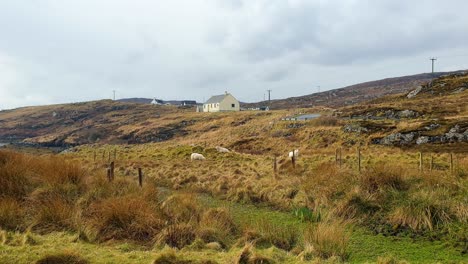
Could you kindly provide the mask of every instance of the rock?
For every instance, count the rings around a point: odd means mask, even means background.
[[[402,110],[404,111],[400,111],[396,113],[396,117],[401,118],[414,118],[418,116],[419,114],[416,112],[412,110]]]
[[[460,131],[460,127],[458,124],[456,125],[448,131],[450,132],[448,133],[459,133]]]
[[[409,93],[408,92],[407,98],[411,98],[415,97],[418,93],[420,93],[423,87],[422,86],[418,86],[417,88]]]
[[[436,129],[440,127],[440,124],[434,123],[432,124],[431,124],[428,126],[424,127],[425,129],[429,131],[432,130]]]
[[[421,144],[425,144],[429,142],[429,137],[425,136],[423,136],[419,137],[416,141],[416,144],[420,145]]]
[[[411,133],[404,133],[406,134],[401,133],[397,133],[391,134],[379,140],[379,143],[385,145],[398,145],[396,144],[402,145],[406,145],[410,144],[413,140],[415,136],[415,133],[413,132],[409,132]]]
[[[343,131],[349,133],[353,132],[358,133],[367,133],[368,131],[368,129],[359,125],[360,124],[348,124],[343,127]]]

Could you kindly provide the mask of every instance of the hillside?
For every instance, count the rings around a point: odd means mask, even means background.
[[[362,83],[328,91],[307,95],[276,100],[272,100],[270,109],[302,108],[315,106],[340,107],[357,104],[384,96],[408,92],[423,84],[441,76],[459,72],[458,70],[454,72],[438,72],[433,74],[429,73],[390,78]],[[247,103],[242,106],[244,107],[259,107],[267,104],[267,102],[259,102],[257,103]]]
[[[223,145],[241,152],[256,154],[265,153],[280,153],[287,150],[290,145],[303,146],[311,151],[317,147],[344,146],[349,147],[358,143],[405,147],[427,147],[442,151],[446,148],[466,152],[468,113],[467,107],[468,93],[465,89],[467,74],[456,74],[441,77],[426,85],[416,87],[419,93],[409,99],[407,94],[391,95],[361,104],[333,109],[324,107],[267,111],[248,111],[225,113],[196,113],[193,107],[159,106],[111,101],[107,100],[75,104],[28,107],[0,112],[0,141],[20,141],[48,146],[62,146],[88,144],[129,144],[159,142],[165,142],[186,144]],[[321,113],[322,117],[307,122],[283,121],[286,117],[296,116],[301,113]]]

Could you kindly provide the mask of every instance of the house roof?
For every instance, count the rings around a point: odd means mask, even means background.
[[[229,94],[223,94],[221,95],[217,95],[213,96],[206,101],[205,104],[219,103]]]

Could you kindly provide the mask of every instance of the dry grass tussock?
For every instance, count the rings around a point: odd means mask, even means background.
[[[332,221],[326,221],[310,227],[305,230],[304,238],[305,250],[302,254],[304,258],[311,259],[314,257],[319,257],[323,259],[326,259],[334,257],[338,257],[345,262],[349,256],[348,248],[349,240],[349,232],[346,230],[347,226],[346,222],[334,220]]]
[[[77,232],[80,238],[89,241],[129,240],[146,245],[158,244],[181,248],[190,244],[197,238],[207,242],[218,242],[224,246],[230,244],[238,232],[238,228],[234,223],[228,211],[224,209],[206,209],[199,205],[196,196],[189,193],[172,195],[164,199],[159,193],[154,180],[147,178],[142,188],[137,185],[137,181],[129,177],[117,177],[113,182],[108,182],[104,175],[86,170],[77,163],[55,156],[33,157],[27,155],[0,151],[1,182],[0,191],[0,228],[11,231],[23,231],[29,228],[35,232],[46,233],[63,230]],[[59,176],[63,168],[63,179]]]

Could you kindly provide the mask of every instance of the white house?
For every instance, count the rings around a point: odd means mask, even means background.
[[[225,91],[225,94],[213,96],[203,104],[203,112],[212,112],[233,111],[240,111],[240,104],[238,100],[233,96]]]

